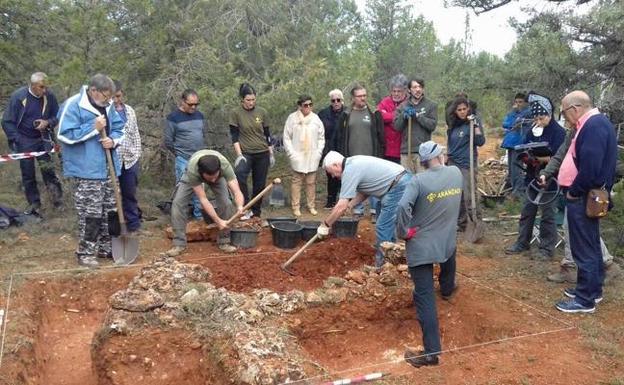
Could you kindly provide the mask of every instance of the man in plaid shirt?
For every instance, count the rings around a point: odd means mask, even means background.
[[[122,162],[121,173],[119,180],[124,214],[127,224],[128,231],[132,232],[137,231],[140,227],[141,213],[136,196],[140,168],[139,164],[139,160],[141,153],[141,140],[134,109],[130,106],[124,103],[124,93],[121,82],[114,80],[116,91],[113,97],[114,106],[116,111],[125,122],[124,130],[125,136],[118,149],[119,156]]]

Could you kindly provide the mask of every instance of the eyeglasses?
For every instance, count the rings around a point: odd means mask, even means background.
[[[313,105],[313,103],[311,102],[309,103],[304,103],[303,102],[302,107],[312,107]]]
[[[199,102],[195,103],[189,103],[186,101],[183,102],[190,107],[196,107],[200,104]]]
[[[560,110],[560,114],[563,114],[569,110],[573,108],[579,107],[579,105],[572,105],[564,109],[562,109]]]
[[[336,99],[331,99],[332,104],[333,103],[342,102],[342,99],[338,98]]]

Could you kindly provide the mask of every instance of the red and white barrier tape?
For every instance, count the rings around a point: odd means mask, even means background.
[[[322,385],[337,385],[356,384],[375,380],[380,379],[385,375],[382,373],[371,373],[373,374],[364,375],[348,379],[337,380],[337,381],[323,383]]]
[[[57,152],[55,147],[50,151],[27,152],[21,153],[17,153],[2,155],[0,155],[0,163],[5,162],[27,159],[38,157],[43,155]]]

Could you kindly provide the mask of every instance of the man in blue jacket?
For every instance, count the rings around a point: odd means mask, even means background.
[[[115,148],[120,144],[124,137],[124,123],[110,101],[115,91],[114,83],[107,75],[97,74],[91,78],[88,85],[83,87],[79,93],[66,100],[59,115],[59,127],[58,138],[62,146],[63,156],[64,176],[75,178],[74,200],[78,218],[78,243],[76,254],[79,264],[89,267],[99,266],[96,257],[111,257],[111,243],[107,220],[108,213],[115,210],[114,193],[107,166],[106,151],[111,151],[116,175],[120,175],[120,162]]]
[[[30,152],[51,151],[54,145],[51,136],[54,128],[57,124],[58,103],[54,95],[48,88],[47,74],[41,72],[36,72],[31,75],[29,86],[20,88],[12,94],[2,119],[2,127],[7,137],[10,149],[17,153]],[[27,200],[30,207],[29,211],[37,211],[41,205],[40,195],[37,186],[34,158],[20,160],[20,166],[22,182]],[[51,196],[53,204],[57,208],[62,205],[62,189],[61,184],[55,174],[54,165],[49,154],[45,154],[37,158],[44,183]]]
[[[514,98],[512,109],[504,118],[502,124],[504,131],[504,137],[500,147],[507,149],[508,173],[509,183],[512,189],[512,194],[517,198],[524,198],[524,173],[521,166],[516,161],[518,152],[514,150],[514,146],[524,143],[524,135],[531,126],[533,121],[529,115],[530,113],[528,106],[527,98],[524,93],[517,93]]]
[[[577,132],[570,145],[559,171],[559,183],[566,191],[566,206],[572,256],[578,267],[576,287],[565,289],[563,294],[570,299],[556,303],[557,310],[568,313],[585,312],[594,312],[596,304],[602,301],[605,270],[600,243],[599,218],[589,218],[586,213],[587,195],[590,190],[603,188],[609,193],[614,183],[617,155],[617,142],[613,125],[597,108],[593,108],[590,97],[584,92],[575,90],[562,98],[561,111],[569,126],[577,126]]]

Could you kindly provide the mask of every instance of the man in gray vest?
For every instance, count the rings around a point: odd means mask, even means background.
[[[433,271],[433,263],[439,263],[441,270],[439,277],[440,293],[443,299],[449,300],[456,290],[455,278],[456,266],[455,256],[456,250],[456,224],[460,206],[462,187],[462,174],[456,166],[444,166],[443,147],[432,141],[426,141],[420,145],[419,151],[421,166],[426,170],[414,176],[408,185],[398,205],[397,211],[396,236],[406,240],[406,257],[410,275],[414,284],[413,298],[417,313],[417,317],[422,330],[424,351],[405,350],[405,360],[414,367],[429,365],[437,365],[441,347],[434,292]]]

